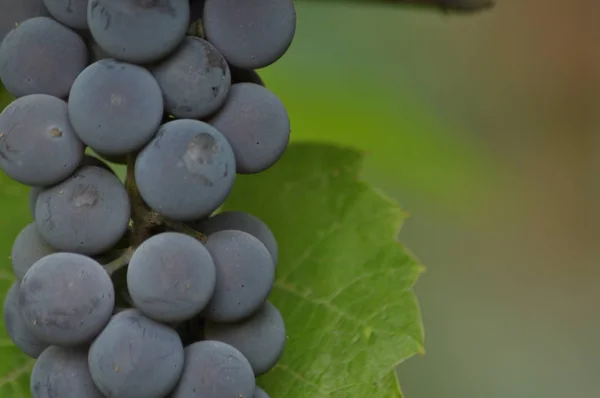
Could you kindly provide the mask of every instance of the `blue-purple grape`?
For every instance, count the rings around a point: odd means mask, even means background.
[[[68,115],[74,130],[79,138],[87,145],[100,153],[110,155],[123,155],[140,149],[150,141],[157,131],[162,119],[163,111],[163,101],[160,87],[150,72],[142,67],[110,59],[104,59],[90,65],[77,77],[71,89],[68,104]]]
[[[121,239],[127,230],[131,212],[129,196],[121,181],[112,173],[102,168],[93,166],[87,166],[77,169],[75,173],[65,181],[43,190],[37,197],[35,218],[37,228],[44,240],[59,251],[80,253],[92,256],[102,253],[109,249]]]
[[[258,173],[267,169],[276,163],[285,151],[289,142],[291,129],[288,114],[283,104],[276,95],[264,87],[251,83],[239,83],[231,86],[230,93],[223,107],[209,119],[209,123],[222,133],[226,137],[232,148],[236,158],[237,172],[244,174]]]
[[[28,19],[41,16],[47,16],[49,15],[48,11],[44,5],[42,0],[0,0],[0,10],[3,10],[0,14],[0,43],[8,32],[20,23]]]
[[[176,51],[152,68],[152,72],[162,90],[166,112],[178,118],[201,119],[212,114],[224,103],[230,88],[231,78],[228,66],[225,60],[215,47],[205,40],[194,36],[186,36]]]
[[[252,397],[255,389],[255,379],[250,365],[246,358],[235,348],[225,343],[214,341],[202,341],[190,345],[185,348],[185,363],[183,373],[178,385],[168,398],[219,398],[230,397],[234,398],[245,397]]]
[[[206,319],[216,322],[234,322],[239,321],[253,314],[260,308],[267,298],[272,288],[274,282],[275,270],[270,253],[261,241],[246,232],[234,230],[223,230],[210,235],[205,245],[212,257],[217,271],[217,281],[215,291],[203,314]]]
[[[163,398],[174,389],[182,373],[184,366],[184,351],[182,343],[174,329],[143,316],[137,309],[129,309],[120,312],[113,316],[105,328],[92,343],[89,350],[88,363],[92,378],[99,389],[108,397],[131,398]]]
[[[35,223],[30,223],[18,234],[12,246],[11,257],[12,268],[15,275],[18,279],[22,279],[33,264],[42,258],[57,251],[47,243],[38,232]]]
[[[258,238],[266,247],[269,251],[273,259],[274,267],[278,262],[278,246],[275,236],[266,224],[262,220],[255,216],[246,212],[238,211],[226,211],[194,222],[188,223],[194,229],[206,235],[210,235],[216,232],[224,230],[238,230],[246,232]]]
[[[32,94],[18,99],[9,104],[0,114],[0,168],[11,178],[23,184],[34,186],[46,186],[60,182],[69,176],[79,165],[83,157],[85,147],[75,133],[69,121],[67,111],[67,104],[61,99],[45,94]]]
[[[35,363],[31,376],[30,387],[32,398],[106,398],[95,385],[91,377],[88,366],[88,353],[86,347],[79,347],[67,348],[55,346],[50,346],[40,355]]]
[[[71,28],[76,29],[87,29],[88,26],[87,21],[87,11],[89,0],[43,0],[46,7],[54,19]]]
[[[256,376],[264,374],[270,370],[277,362],[283,352],[286,340],[286,331],[284,322],[280,313],[272,303],[266,302],[259,310],[251,316],[241,321],[234,323],[217,323],[208,321],[205,323],[204,338],[208,340],[217,340],[228,344],[236,348],[248,359]]]
[[[154,236],[148,239],[139,246],[134,253],[127,270],[127,284],[129,292],[135,306],[148,316],[156,320],[166,322],[178,322],[191,319],[202,311],[210,299],[215,289],[216,277],[216,270],[212,259],[208,251],[200,241],[184,234],[172,232],[166,232]]]
[[[54,345],[67,346],[74,346],[90,342],[104,327],[110,319],[114,305],[114,289],[111,279],[101,265],[89,257],[73,253],[54,253],[40,259],[28,270],[21,282],[19,293],[19,304],[24,322],[29,331],[40,340]]]
[[[203,17],[204,27],[207,39],[219,49],[229,63],[242,68],[257,69],[270,65],[276,61],[287,51],[294,37],[296,25],[296,15],[293,0],[206,0]]]
[[[115,58],[134,63],[147,63],[155,61],[164,57],[176,48],[183,38],[188,28],[190,8],[188,0],[119,0],[90,0],[88,11],[88,24],[95,41],[108,53]]]
[[[135,177],[141,196],[150,207],[168,218],[179,221],[189,221],[198,219],[209,215],[223,203],[231,190],[235,177],[235,160],[231,147],[223,135],[211,126],[201,121],[186,119],[181,119],[165,123],[160,128],[157,135],[138,155],[135,165]]]
[[[87,65],[88,57],[87,49],[84,41],[77,33],[49,17],[36,17],[24,21],[6,35],[0,46],[0,79],[8,91],[16,97],[20,97],[31,94],[46,94],[61,98],[66,98],[73,83],[78,75]]]
[[[20,350],[30,357],[37,358],[46,348],[48,344],[40,339],[30,332],[26,325],[24,320],[21,316],[21,309],[19,305],[19,295],[20,281],[15,281],[9,289],[4,301],[3,310],[3,319],[5,328],[10,339]]]

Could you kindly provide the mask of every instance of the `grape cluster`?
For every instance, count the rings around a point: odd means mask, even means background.
[[[257,386],[255,378],[273,368],[283,352],[286,336],[284,321],[278,309],[268,301],[278,261],[277,241],[268,226],[256,216],[240,211],[219,212],[238,175],[259,173],[273,166],[283,154],[289,142],[290,124],[286,109],[276,95],[266,88],[256,70],[274,63],[288,50],[295,32],[296,14],[291,0],[0,0],[0,80],[16,99],[0,113],[0,169],[16,182],[29,186],[32,221],[14,240],[11,259],[16,279],[4,301],[4,322],[10,338],[24,353],[36,359],[31,379],[31,393],[34,398],[265,398],[268,394]],[[110,163],[128,165],[124,183]]]

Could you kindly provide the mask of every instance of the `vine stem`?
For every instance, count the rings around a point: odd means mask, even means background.
[[[107,273],[111,276],[117,271],[124,267],[128,265],[132,257],[135,250],[132,246],[123,251],[121,255],[112,261],[104,265],[103,267]]]

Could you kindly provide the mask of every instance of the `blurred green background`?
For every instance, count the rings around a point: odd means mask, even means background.
[[[474,16],[455,16],[410,9],[325,2],[297,3],[299,24],[295,41],[286,58],[263,72],[269,87],[283,99],[291,113],[294,140],[314,139],[339,142],[365,149],[369,153],[364,178],[396,198],[411,215],[399,236],[429,268],[415,288],[422,305],[426,334],[426,356],[414,358],[398,367],[400,380],[407,398],[518,398],[599,397],[600,333],[600,273],[598,265],[599,140],[600,64],[600,9],[594,1],[526,0],[500,0],[493,11]]]
[[[414,9],[314,1],[297,3],[298,25],[296,40],[284,59],[261,72],[269,87],[286,102],[292,121],[294,140],[329,140],[365,150],[368,156],[363,178],[396,198],[411,215],[399,236],[428,268],[415,289],[422,305],[426,334],[426,356],[411,359],[399,367],[400,380],[407,398],[520,398],[597,397],[600,356],[598,303],[600,299],[597,244],[600,190],[597,177],[600,172],[599,125],[600,54],[596,39],[600,38],[600,8],[590,0],[573,1],[500,0],[495,10],[475,16],[452,16]],[[0,188],[3,197],[0,217],[0,251],[8,257],[12,240],[28,218],[26,189],[1,177]],[[3,269],[0,279],[8,278],[9,269]]]

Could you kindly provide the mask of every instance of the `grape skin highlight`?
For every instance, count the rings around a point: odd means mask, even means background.
[[[217,282],[214,295],[203,313],[204,317],[215,322],[234,322],[244,319],[258,310],[268,297],[274,283],[275,271],[270,254],[265,246],[255,237],[243,231],[225,230],[210,235],[205,245],[212,257],[217,271]]]
[[[217,340],[228,344],[239,350],[249,361],[257,377],[267,372],[277,363],[284,349],[286,338],[285,324],[280,313],[272,303],[266,302],[254,315],[236,323],[222,323],[206,322],[204,331],[204,335],[207,340]]]
[[[216,277],[216,270],[212,259],[207,249],[197,240],[191,237],[180,233],[166,232],[154,236],[148,239],[137,248],[129,264],[127,272],[127,285],[132,299],[136,307],[153,319],[166,322],[177,322],[190,319],[199,314],[209,301],[215,289]]]
[[[46,94],[65,99],[77,75],[86,67],[88,57],[87,49],[83,40],[77,33],[48,17],[36,17],[23,22],[6,35],[0,47],[0,79],[8,91],[15,97],[20,97],[31,94]]]
[[[232,85],[228,98],[224,105],[215,115],[210,118],[209,122],[227,138],[235,154],[238,173],[247,174],[257,173],[267,169],[276,163],[285,151],[289,142],[291,129],[288,114],[283,104],[276,95],[263,87],[252,83],[239,83]]]
[[[4,325],[8,335],[13,343],[22,351],[27,355],[33,358],[37,358],[46,348],[48,344],[42,341],[30,332],[26,326],[24,321],[21,316],[21,310],[18,299],[19,294],[20,282],[15,280],[9,289],[4,301],[3,310],[3,317]]]
[[[157,135],[138,155],[135,165],[135,177],[141,197],[152,209],[171,219],[179,221],[189,221],[201,218],[210,214],[224,202],[233,185],[235,177],[235,160],[232,149],[223,135],[206,123],[196,120],[182,119],[165,123],[161,126]]]
[[[151,1],[129,0],[90,0],[88,11],[88,22],[89,28],[95,40],[103,50],[118,59],[134,63],[147,63],[159,60],[175,49],[183,38],[188,28],[190,10],[188,0],[159,0]]]
[[[110,155],[123,155],[141,148],[149,142],[157,131],[162,119],[163,105],[162,93],[158,84],[150,72],[142,67],[109,59],[104,59],[90,65],[77,77],[71,89],[68,104],[68,115],[75,132],[83,142],[99,153]]]
[[[55,345],[73,346],[89,342],[99,333],[109,320],[114,306],[114,289],[111,279],[99,263],[88,257],[72,253],[54,253],[39,260],[28,270],[21,283],[19,291],[19,304],[24,322],[31,333],[42,341]]]
[[[23,184],[33,186],[45,186],[57,183],[66,178],[79,166],[84,154],[84,146],[73,130],[69,121],[67,113],[67,104],[61,99],[44,94],[32,94],[15,100],[0,113],[0,168],[11,178]]]
[[[57,250],[92,255],[97,255],[109,249],[118,242],[125,233],[127,229],[130,217],[130,200],[125,188],[116,176],[103,168],[91,166],[86,166],[79,169],[68,179],[56,185],[43,190],[37,197],[35,218],[37,228],[44,240]]]
[[[91,375],[95,383],[102,392],[109,397],[128,398],[162,398],[175,388],[184,368],[184,350],[180,338],[173,329],[143,316],[139,310],[129,309],[120,312],[113,316],[106,327],[90,346],[88,361]]]
[[[47,243],[43,239],[37,230],[35,223],[30,223],[18,234],[12,246],[11,255],[12,268],[15,275],[18,279],[22,279],[33,264],[45,256],[56,252],[56,250]]]
[[[256,69],[267,66],[275,62],[287,51],[294,37],[296,24],[296,13],[292,0],[206,0],[203,17],[204,27],[207,39],[223,54],[229,63],[241,68]]]
[[[205,40],[192,36],[187,36],[177,50],[167,58],[152,68],[152,72],[158,83],[163,93],[166,111],[177,118],[201,119],[212,114],[225,102],[231,83],[231,76],[226,61],[214,46]]]
[[[178,385],[169,398],[195,398],[252,397],[255,389],[255,379],[250,365],[245,357],[236,349],[222,342],[210,341],[201,341],[193,344],[185,348],[185,363],[183,373]]]
[[[278,262],[278,246],[274,235],[267,225],[259,218],[246,212],[238,211],[226,211],[208,218],[202,219],[194,222],[188,223],[192,228],[208,236],[216,232],[224,230],[237,230],[246,232],[258,238],[266,247],[270,251],[273,261],[275,267]]]
[[[52,16],[54,18],[58,21],[67,26],[74,29],[88,29],[87,18],[87,11],[89,0],[43,0],[46,7]]]
[[[90,375],[87,360],[87,347],[69,348],[64,348],[56,346],[50,346],[41,354],[35,363],[31,376],[30,385],[32,394],[32,398],[106,398],[95,385]]]

